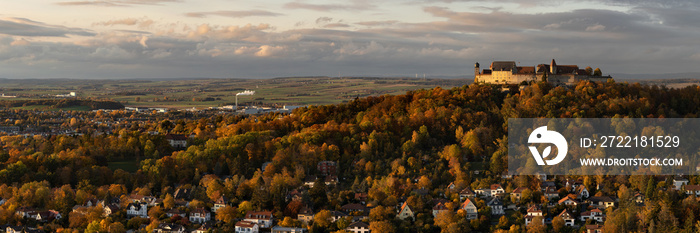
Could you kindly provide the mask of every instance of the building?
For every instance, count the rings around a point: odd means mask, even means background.
[[[155,233],[184,233],[186,228],[181,225],[173,223],[160,223],[157,228],[156,228],[152,231]]]
[[[494,215],[504,215],[505,213],[503,206],[503,204],[498,197],[493,197],[487,204],[487,206],[491,208],[491,214]]]
[[[604,196],[598,197],[599,196],[594,196],[587,200],[589,201],[591,206],[594,207],[604,207],[602,208],[614,207],[614,199],[608,196]]]
[[[363,213],[367,211],[367,209],[365,205],[354,203],[351,203],[341,206],[341,210],[347,213],[359,212]]]
[[[186,148],[187,146],[187,136],[180,134],[167,134],[166,137],[166,139],[173,148]]]
[[[584,69],[579,69],[578,65],[557,65],[553,58],[550,64],[541,64],[533,66],[517,66],[515,61],[493,61],[488,69],[480,70],[480,63],[475,63],[474,73],[475,77],[474,82],[479,83],[504,84],[519,84],[524,82],[539,81],[541,80],[560,85],[573,85],[582,80],[599,81],[606,81],[611,76],[595,76]]]
[[[227,206],[228,200],[225,196],[226,195],[222,195],[222,196],[218,198],[215,202],[213,207],[212,208],[212,212],[216,213],[216,211],[220,208]]]
[[[474,203],[471,199],[467,199],[462,203],[463,204],[459,207],[466,212],[466,217],[468,220],[477,219],[478,217],[478,213],[477,208]]]
[[[450,210],[446,207],[444,202],[438,202],[432,209],[432,211],[433,217],[437,217],[440,213],[445,212]]]
[[[274,233],[307,233],[309,229],[303,228],[289,227],[275,226],[271,229],[271,232]]]
[[[685,185],[683,188],[683,189],[687,195],[691,195],[700,196],[700,185]]]
[[[568,206],[578,206],[580,203],[571,198],[571,196],[566,196],[558,201],[558,204]]]
[[[332,175],[336,175],[337,173],[337,163],[332,161],[322,161],[317,164],[317,169],[321,175],[327,176]]]
[[[235,232],[238,233],[258,233],[259,231],[259,225],[254,222],[244,221],[240,221],[235,224]]]
[[[119,206],[115,204],[111,204],[104,206],[104,216],[108,216],[118,211],[119,210]]]
[[[297,219],[298,220],[307,225],[313,220],[314,214],[312,209],[305,206],[298,212]]]
[[[505,193],[505,191],[500,184],[492,184],[490,187],[491,196],[499,196]]]
[[[518,201],[520,200],[522,196],[522,192],[529,188],[526,187],[518,187],[510,193],[511,197]]]
[[[126,213],[128,217],[135,217],[148,218],[147,211],[147,204],[143,203],[135,202],[134,203],[130,203],[128,204]]]
[[[368,224],[364,222],[359,221],[351,224],[346,228],[346,231],[354,233],[369,233],[370,231],[369,226]]]
[[[581,212],[580,218],[582,222],[584,222],[588,219],[592,219],[598,222],[604,222],[605,220],[605,215],[602,210],[596,208],[590,211],[586,211],[582,213]]]
[[[411,219],[409,220],[414,220],[414,214],[410,207],[409,208],[408,202],[404,202],[400,209],[398,214],[397,217],[398,218],[402,220]]]
[[[575,220],[572,216],[568,211],[567,209],[564,209],[558,216],[564,220],[565,224],[565,226],[574,226]]]
[[[599,225],[595,224],[596,225],[587,225],[585,226],[586,230],[586,233],[601,233],[605,232],[603,230],[604,226],[603,225]]]
[[[274,219],[272,214],[271,211],[250,211],[246,213],[244,217],[244,221],[252,222],[257,224],[262,228],[270,228]]]
[[[689,181],[687,179],[683,178],[677,178],[677,177],[673,179],[673,189],[676,190],[681,190],[681,187],[688,184]]]
[[[526,226],[530,224],[536,216],[537,217],[542,217],[543,215],[541,208],[540,209],[539,205],[534,205],[529,208],[528,208],[526,216],[524,217]],[[544,219],[542,219],[543,225],[544,223]]]
[[[211,213],[207,210],[204,208],[197,208],[195,209],[189,213],[189,221],[195,223],[202,223],[207,222],[211,220]]]
[[[463,200],[469,198],[473,198],[475,197],[475,193],[468,187],[467,187],[462,190],[461,190],[459,194],[460,200]]]
[[[183,217],[183,218],[186,217],[186,212],[183,211],[177,208],[173,208],[173,209],[167,211],[166,214],[167,216],[171,218],[176,216]]]
[[[577,197],[577,199],[581,200],[586,199],[590,197],[590,194],[586,187],[584,185],[580,185],[575,189],[575,193]]]

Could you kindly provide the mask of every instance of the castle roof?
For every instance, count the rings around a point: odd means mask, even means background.
[[[516,66],[516,65],[515,61],[493,61],[490,67],[491,70],[496,71],[512,71],[512,68]]]

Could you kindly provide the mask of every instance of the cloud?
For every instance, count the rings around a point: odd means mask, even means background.
[[[121,7],[135,5],[160,5],[164,3],[175,2],[179,2],[179,0],[94,0],[90,1],[69,1],[59,2],[55,4],[66,6],[94,6],[115,7]]]
[[[376,8],[377,7],[368,2],[364,1],[352,1],[351,0],[352,4],[318,4],[306,3],[295,1],[297,2],[291,2],[284,4],[284,7],[290,9],[303,9],[308,10],[325,12],[334,11],[344,11],[351,10],[355,11],[360,10],[367,10]]]
[[[356,24],[370,27],[377,26],[388,26],[393,25],[398,23],[398,21],[396,20],[387,20],[385,21],[367,21],[357,22]]]
[[[93,25],[112,26],[122,25],[131,26],[137,26],[140,28],[147,28],[155,23],[153,20],[145,18],[123,18],[125,19],[121,19],[105,21],[101,22],[93,23]]]
[[[334,18],[326,17],[321,17],[317,18],[315,22],[317,23],[315,24],[323,24],[331,22],[333,19]]]
[[[184,14],[189,17],[204,18],[208,16],[213,15],[234,18],[239,18],[259,16],[264,16],[269,17],[280,16],[284,14],[274,12],[261,10],[249,10],[245,11],[224,11],[202,12],[192,12]]]
[[[85,29],[75,28],[71,28],[55,25],[51,25],[23,18],[6,18],[4,19],[0,19],[0,34],[20,36],[34,36],[57,37],[66,37],[67,35],[90,36],[94,35],[94,33]]]
[[[27,46],[31,44],[30,42],[23,38],[22,38],[18,40],[15,40],[9,44],[12,46]]]

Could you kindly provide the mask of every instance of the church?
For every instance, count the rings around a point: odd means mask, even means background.
[[[488,69],[481,70],[479,62],[475,63],[474,73],[475,77],[474,82],[477,83],[503,84],[513,84],[528,83],[532,81],[536,81],[545,80],[556,85],[574,85],[578,82],[584,80],[603,82],[612,77],[608,76],[595,75],[585,69],[581,69],[576,65],[557,65],[553,58],[550,64],[541,64],[534,66],[517,66],[515,61],[493,61]]]

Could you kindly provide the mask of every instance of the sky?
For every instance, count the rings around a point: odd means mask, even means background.
[[[478,1],[466,0],[200,0],[26,0],[0,2],[0,70],[0,78],[150,79],[157,78],[262,78],[297,76],[457,76],[472,76],[475,61],[481,63],[483,68],[495,60],[512,60],[523,66],[531,66],[556,60],[558,64],[598,67],[606,74],[615,73],[650,74],[700,72],[700,2],[693,0],[648,1],[614,0],[569,1],[519,0]]]

